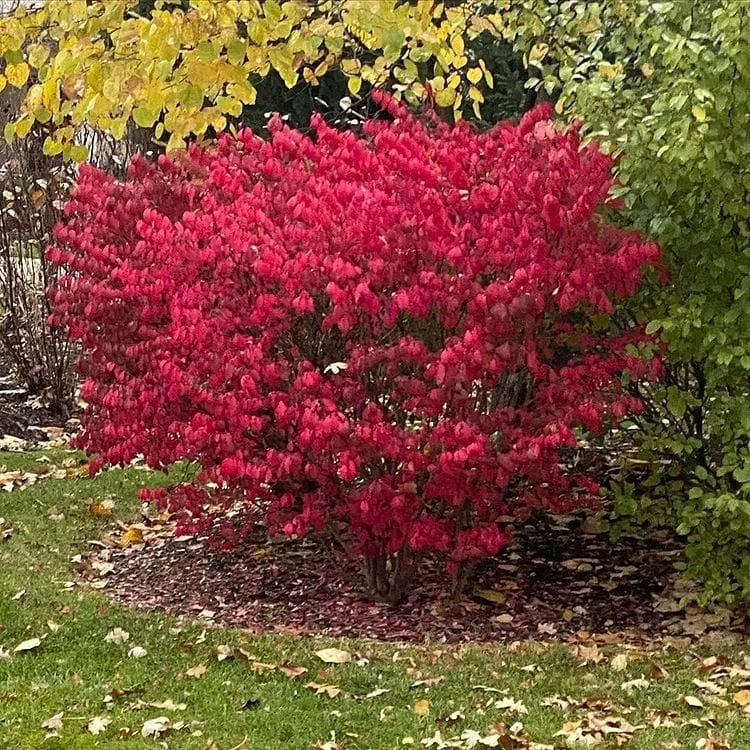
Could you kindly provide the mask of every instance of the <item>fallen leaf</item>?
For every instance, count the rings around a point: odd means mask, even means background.
[[[331,698],[334,698],[341,694],[342,690],[337,685],[323,684],[311,682],[305,685],[305,687],[315,690],[316,695],[326,695]]]
[[[155,738],[168,731],[173,727],[172,722],[170,718],[165,716],[161,716],[146,721],[142,726],[141,731],[141,735],[145,738],[153,737]]]
[[[98,735],[106,731],[106,728],[112,723],[112,719],[108,717],[96,716],[88,720],[87,727],[88,732],[93,735]]]
[[[92,502],[88,507],[89,513],[95,517],[107,517],[113,514],[114,503],[110,500],[106,500],[102,502]]]
[[[438,684],[444,680],[444,676],[439,676],[421,679],[414,682],[410,685],[411,688],[424,687],[429,688],[434,686]]]
[[[141,737],[152,737],[156,738],[172,729],[177,730],[182,729],[186,724],[181,721],[173,721],[167,716],[158,716],[154,719],[150,719],[144,722],[141,728]]]
[[[33,638],[24,641],[18,644],[13,650],[14,653],[29,651],[35,649],[41,645],[41,638]]]
[[[121,537],[120,544],[123,548],[145,543],[142,529],[136,526],[130,526]]]
[[[115,627],[110,629],[105,637],[105,642],[120,644],[127,642],[130,637],[130,633],[119,627]]]
[[[186,675],[193,678],[197,679],[203,676],[207,671],[207,667],[203,664],[199,664],[186,670]]]
[[[216,647],[217,658],[219,662],[227,659],[234,658],[234,651],[232,647],[227,645],[220,645]]]
[[[642,677],[621,683],[621,689],[627,692],[630,692],[636,689],[644,689],[650,686],[650,682]]]
[[[491,589],[478,588],[474,590],[474,595],[486,601],[498,604],[504,604],[506,600],[506,595],[502,592]]]
[[[733,699],[735,703],[742,707],[750,706],[750,689],[742,689],[734,694]]]
[[[315,655],[322,661],[326,663],[331,663],[338,664],[350,662],[352,657],[349,652],[336,648],[327,648],[315,652]]]
[[[12,601],[18,601],[23,598],[26,594],[27,593],[27,589],[23,588],[14,594],[11,598]]]
[[[430,702],[426,699],[420,699],[414,704],[413,711],[416,715],[423,717],[428,715],[430,710]]]
[[[256,661],[252,661],[250,664],[251,669],[256,672],[262,673],[275,671],[278,667],[278,665],[271,663],[267,663]]]
[[[128,657],[139,659],[145,657],[147,654],[147,650],[140,646],[134,646],[128,650]]]
[[[696,708],[704,708],[704,704],[696,696],[687,695],[683,697],[685,701],[689,706]]]
[[[522,701],[516,701],[512,696],[495,701],[494,706],[496,709],[514,712],[520,714],[527,714],[528,710]]]
[[[650,676],[652,679],[657,681],[665,679],[669,677],[669,673],[663,668],[657,664],[653,664],[650,669]]]
[[[622,652],[613,657],[611,661],[611,666],[613,670],[618,671],[625,671],[627,667],[628,663],[628,655],[624,652]]]
[[[307,668],[299,666],[280,666],[279,669],[284,675],[290,678],[296,678],[301,676],[308,672]]]
[[[583,659],[584,664],[589,662],[598,663],[603,660],[604,656],[599,650],[596,644],[589,646],[583,644],[575,645],[574,651],[574,655],[582,659]]]
[[[390,692],[389,689],[377,688],[368,693],[363,697],[366,699],[370,699],[375,698]]]
[[[59,712],[54,715],[48,719],[42,722],[41,727],[53,731],[60,730],[63,726],[63,720],[64,712]]]

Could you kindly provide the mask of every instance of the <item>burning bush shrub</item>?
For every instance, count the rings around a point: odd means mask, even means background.
[[[504,124],[485,131],[414,116],[391,101],[383,100],[390,117],[367,122],[361,135],[335,130],[316,117],[309,136],[272,119],[267,140],[248,130],[220,137],[215,146],[149,162],[137,157],[125,182],[84,166],[49,257],[69,270],[55,292],[55,317],[82,346],[83,397],[88,404],[79,445],[98,456],[93,467],[127,462],[140,453],[152,467],[166,467],[183,458],[200,463],[198,486],[219,487],[210,495],[183,486],[165,497],[197,529],[223,516],[222,536],[231,545],[244,533],[237,502],[262,513],[270,533],[302,535],[314,530],[337,533],[364,562],[372,592],[395,599],[401,596],[418,556],[440,553],[459,584],[474,561],[496,554],[508,541],[502,518],[524,516],[536,508],[562,510],[595,501],[599,489],[592,478],[567,471],[559,460],[562,448],[576,445],[578,430],[598,432],[640,406],[621,386],[621,377],[654,375],[659,362],[637,356],[642,330],[614,333],[608,321],[618,301],[636,292],[645,267],[658,261],[658,248],[635,234],[605,224],[597,213],[611,186],[611,160],[591,145],[582,148],[576,129],[560,132],[544,107],[527,114],[519,125]]]

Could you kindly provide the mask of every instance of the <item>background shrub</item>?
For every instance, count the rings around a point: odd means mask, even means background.
[[[592,145],[582,148],[576,129],[561,133],[551,124],[547,108],[537,108],[516,126],[505,124],[480,132],[463,122],[453,128],[429,116],[421,120],[386,100],[389,116],[366,122],[362,136],[333,129],[315,116],[310,136],[271,120],[268,141],[246,130],[219,138],[216,147],[148,162],[137,157],[125,182],[85,165],[49,257],[67,269],[55,292],[55,317],[82,346],[83,397],[88,404],[78,444],[99,456],[93,467],[126,462],[141,452],[154,468],[186,458],[200,463],[199,485],[219,488],[210,495],[182,486],[166,499],[202,529],[218,514],[226,543],[234,544],[255,512],[262,514],[271,533],[303,535],[315,529],[336,533],[363,559],[372,592],[398,599],[420,554],[441,554],[459,587],[475,561],[499,552],[508,539],[499,519],[542,509],[563,510],[596,500],[598,488],[592,478],[567,471],[559,459],[562,448],[575,445],[580,430],[598,432],[641,406],[619,380],[658,374],[659,361],[639,352],[647,338],[640,328],[615,333],[609,321],[617,302],[636,293],[646,265],[657,263],[658,248],[637,234],[606,225],[596,214],[610,190],[611,161]]]

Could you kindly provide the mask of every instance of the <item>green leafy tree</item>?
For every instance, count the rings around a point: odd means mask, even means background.
[[[617,495],[620,513],[672,524],[687,537],[688,573],[706,583],[703,598],[716,597],[731,601],[750,596],[750,137],[750,5],[744,0],[589,2],[578,0],[552,4],[541,0],[527,0],[510,5],[497,1],[496,28],[523,53],[531,75],[528,85],[558,96],[557,111],[569,117],[581,117],[589,133],[619,154],[617,190],[629,208],[628,218],[661,243],[672,275],[668,285],[649,288],[632,311],[669,345],[667,373],[662,388],[645,393],[649,408],[646,417],[637,423],[643,449],[653,461],[654,471],[638,492],[625,485]]]

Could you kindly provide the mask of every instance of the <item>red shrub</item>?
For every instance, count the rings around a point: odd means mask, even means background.
[[[270,533],[302,534],[325,529],[340,533],[365,561],[372,587],[382,594],[400,595],[416,554],[442,552],[454,572],[501,549],[508,539],[498,520],[539,508],[560,510],[592,501],[598,490],[591,478],[567,474],[560,462],[560,448],[576,445],[576,427],[596,432],[640,406],[619,385],[624,369],[638,376],[655,367],[628,352],[642,333],[608,334],[607,319],[618,300],[636,292],[645,265],[657,262],[658,248],[635,234],[602,224],[596,213],[611,187],[611,161],[593,146],[582,148],[577,133],[556,130],[545,107],[528,114],[518,126],[502,125],[485,132],[417,119],[389,101],[391,119],[367,122],[363,136],[335,130],[315,118],[312,137],[271,121],[269,141],[247,131],[220,137],[215,147],[151,163],[135,159],[125,183],[85,166],[48,255],[71,271],[55,289],[55,317],[83,347],[84,397],[88,405],[79,444],[99,457],[95,466],[124,463],[141,453],[153,468],[187,458],[201,463],[200,485],[219,486],[211,502],[193,488],[172,492],[171,502],[194,519],[216,511],[216,496],[224,497],[226,543],[235,543],[231,512],[239,500],[263,512]]]

